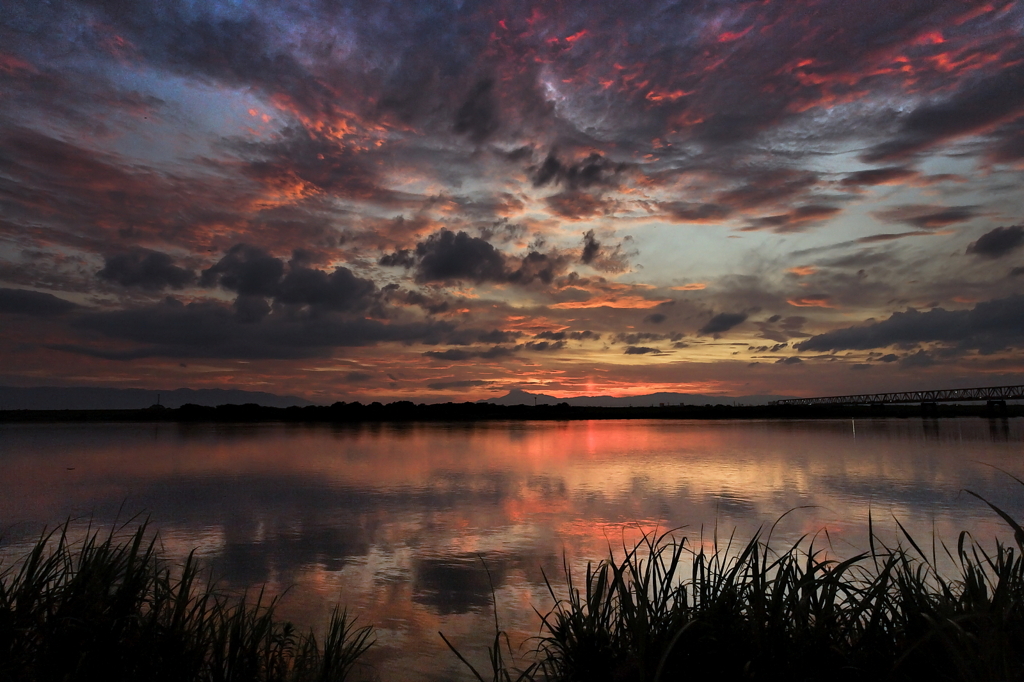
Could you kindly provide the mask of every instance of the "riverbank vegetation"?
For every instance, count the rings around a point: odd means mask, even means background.
[[[993,506],[1013,531],[1014,544],[998,542],[988,551],[964,530],[953,548],[935,540],[926,551],[899,525],[904,543],[896,547],[882,546],[870,527],[871,551],[838,562],[806,540],[778,553],[759,535],[741,548],[689,543],[670,534],[648,535],[621,557],[588,564],[581,584],[576,584],[567,565],[562,591],[548,585],[555,606],[543,617],[541,632],[529,654],[519,656],[495,621],[495,635],[486,666],[473,664],[449,643],[451,649],[480,682],[555,680],[562,682],[658,682],[688,679],[787,681],[856,680],[991,682],[1024,679],[1024,530],[1013,518]],[[952,567],[952,577],[939,570],[940,562]]]
[[[374,642],[371,627],[358,627],[344,610],[336,610],[322,640],[312,632],[301,632],[274,617],[275,601],[227,596],[208,583],[193,554],[181,566],[171,567],[158,556],[156,539],[144,523],[126,537],[113,531],[104,535],[91,530],[84,539],[74,542],[69,539],[69,523],[41,537],[27,556],[9,567],[0,566],[0,680],[14,682],[69,682],[101,680],[112,682],[341,682],[347,678],[360,657]]]
[[[1024,528],[994,505],[1015,539],[988,547],[964,531],[951,547],[936,539],[923,547],[902,528],[900,545],[884,547],[870,527],[871,550],[844,560],[832,559],[809,538],[779,551],[772,548],[770,532],[741,546],[651,533],[619,557],[589,564],[579,577],[566,565],[558,586],[547,584],[554,605],[543,615],[540,634],[516,650],[495,619],[494,639],[484,664],[481,651],[454,652],[480,682],[619,682],[657,682],[695,678],[723,680],[912,680],[978,682],[1024,680]],[[48,682],[52,680],[240,681],[339,681],[349,679],[374,640],[373,631],[337,609],[323,639],[274,618],[274,601],[228,597],[207,583],[193,555],[180,566],[170,567],[158,557],[156,542],[144,524],[128,537],[92,532],[78,542],[69,541],[67,525],[41,538],[24,559],[0,569],[0,680]]]

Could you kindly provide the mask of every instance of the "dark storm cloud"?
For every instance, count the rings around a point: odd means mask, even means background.
[[[872,235],[856,239],[856,242],[867,244],[872,243],[893,241],[909,237],[928,236],[935,233],[923,230],[917,230],[899,233],[884,233]]]
[[[698,332],[701,335],[714,335],[726,332],[744,322],[748,316],[744,313],[721,313],[713,316]]]
[[[618,333],[613,336],[611,340],[612,343],[624,343],[630,345],[637,345],[657,341],[678,341],[682,339],[684,335],[678,332],[666,333],[644,332],[627,332],[625,333]]]
[[[623,350],[624,354],[629,355],[663,354],[660,350],[655,348],[649,347],[628,346]]]
[[[597,152],[576,163],[570,163],[559,160],[555,153],[551,152],[542,164],[532,170],[532,181],[535,188],[550,184],[561,184],[571,190],[595,186],[612,184],[616,175],[628,168],[628,164],[612,162]]]
[[[456,112],[455,117],[454,129],[456,133],[465,134],[473,141],[478,143],[482,142],[498,129],[499,123],[496,103],[493,95],[494,81],[491,77],[478,82],[470,91],[466,99]]]
[[[594,231],[590,230],[584,233],[583,246],[580,258],[580,261],[585,264],[591,264],[601,252],[601,245],[594,235]]]
[[[859,171],[848,175],[841,181],[840,185],[852,187],[885,185],[898,183],[914,177],[920,174],[915,170],[902,166],[892,166],[888,167]]]
[[[1020,61],[1013,66],[1003,69],[991,76],[973,82],[939,103],[929,103],[919,107],[905,116],[895,137],[874,147],[864,155],[865,161],[874,162],[905,158],[945,141],[980,132],[995,124],[1024,113],[1024,66]]]
[[[329,311],[344,312],[362,312],[381,299],[375,282],[357,276],[343,265],[330,272],[305,266],[307,253],[299,251],[286,267],[285,262],[261,249],[247,244],[238,244],[233,247],[214,265],[203,271],[200,283],[208,288],[217,285],[239,294],[234,304],[240,320],[257,322],[271,311],[265,299],[270,298],[282,306],[308,307],[310,312],[317,314]],[[436,306],[420,294],[402,296],[388,290],[386,300],[399,299],[404,303],[422,306],[429,311]]]
[[[505,281],[507,277],[504,257],[496,248],[484,239],[473,237],[464,232],[456,233],[443,228],[416,246],[416,255],[418,262],[416,276],[417,282],[448,282],[461,280],[479,283]]]
[[[824,351],[881,349],[891,346],[912,347],[922,343],[937,342],[950,345],[960,349],[971,349],[986,352],[995,352],[1009,347],[1018,348],[1024,345],[1024,296],[1017,295],[979,303],[973,309],[952,311],[936,307],[924,313],[913,309],[892,314],[888,319],[861,326],[840,329],[815,336],[794,346],[801,351]]]
[[[127,354],[135,357],[256,358],[300,358],[329,356],[334,348],[372,345],[381,342],[437,342],[442,335],[451,331],[451,325],[437,323],[389,324],[365,318],[348,319],[335,314],[300,316],[272,313],[255,321],[240,319],[233,307],[211,301],[196,301],[186,304],[171,297],[159,304],[147,307],[82,315],[74,324],[78,328],[99,333],[107,337],[143,345]]]
[[[780,233],[800,231],[811,225],[818,224],[834,216],[842,210],[834,206],[812,204],[800,206],[787,213],[753,219],[743,231],[751,231],[767,229]]]
[[[735,213],[735,209],[721,204],[690,202],[665,202],[658,205],[661,209],[667,212],[670,219],[680,222],[707,223],[717,223],[725,220]]]
[[[458,348],[452,348],[442,351],[428,351],[423,353],[424,356],[435,360],[453,362],[461,362],[475,358],[486,359],[499,359],[509,357],[515,354],[515,348],[509,348],[504,346],[496,345],[488,349],[478,350],[469,350]]]
[[[379,259],[378,264],[387,267],[403,267],[407,269],[413,267],[416,263],[416,257],[414,251],[407,249],[402,249],[389,254],[385,254]]]
[[[491,331],[480,334],[477,340],[483,343],[499,344],[512,342],[519,338],[523,335],[522,332],[501,330],[496,329]]]
[[[293,265],[275,293],[276,300],[282,303],[292,305],[307,305],[319,309],[342,311],[364,310],[370,303],[378,288],[372,281],[355,276],[348,268],[339,267],[329,274],[321,270],[302,267],[297,267]]]
[[[551,331],[543,331],[536,334],[534,338],[539,339],[545,339],[553,341],[576,340],[598,340],[602,337],[598,334],[589,330],[583,331],[561,331],[557,332]]]
[[[459,349],[448,349],[444,351],[426,351],[423,356],[438,360],[455,362],[459,362],[478,356],[475,352]]]
[[[629,247],[633,237],[627,236],[612,248],[598,240],[593,230],[588,230],[583,236],[583,243],[579,261],[601,272],[618,273],[629,269],[629,262],[632,257],[637,256],[637,252]]]
[[[644,322],[655,324],[659,324],[665,321],[666,315],[659,313],[654,313],[644,317]]]
[[[967,247],[966,253],[972,254],[991,259],[999,258],[1008,254],[1024,244],[1024,224],[1004,227],[998,227],[985,234]]]
[[[53,316],[71,312],[79,307],[77,304],[47,293],[21,289],[0,288],[0,314],[9,314],[35,316]]]
[[[563,254],[551,253],[542,253],[531,249],[518,263],[518,267],[507,274],[507,282],[519,284],[529,284],[535,280],[548,284],[565,269],[569,258]]]
[[[563,349],[566,345],[564,340],[560,340],[556,341],[531,341],[521,345],[525,350],[539,352],[553,351]]]
[[[204,286],[218,285],[242,295],[274,296],[277,292],[280,281],[284,274],[285,264],[283,260],[272,256],[261,248],[245,244],[237,244],[216,264],[203,271],[201,281]]]
[[[166,253],[137,248],[127,252],[106,257],[104,268],[97,272],[97,277],[114,282],[126,287],[138,287],[146,290],[157,291],[167,288],[180,289],[194,281],[197,277],[193,271],[175,265],[173,259]]]
[[[921,229],[933,229],[945,227],[954,224],[969,221],[981,214],[981,207],[975,205],[953,206],[904,205],[874,212],[873,215],[880,220],[892,223],[900,223]]]
[[[485,239],[472,236],[463,231],[455,232],[443,228],[417,244],[415,250],[404,250],[386,255],[379,261],[380,265],[415,267],[415,280],[419,283],[452,283],[457,282],[530,284],[536,281],[549,284],[564,271],[571,260],[567,254],[552,251],[547,253],[532,249],[520,257],[507,256]]]
[[[915,353],[905,356],[899,360],[900,366],[906,368],[919,368],[928,367],[936,364],[936,361],[931,354],[924,350],[920,350]]]

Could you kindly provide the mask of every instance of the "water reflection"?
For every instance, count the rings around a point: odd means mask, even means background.
[[[273,593],[287,589],[283,614],[304,623],[323,624],[334,602],[343,600],[379,628],[381,644],[374,658],[383,679],[466,679],[435,633],[440,629],[459,645],[477,649],[487,643],[495,599],[504,625],[522,637],[537,633],[532,607],[549,604],[543,575],[558,576],[565,558],[577,567],[633,542],[645,528],[678,528],[695,542],[735,531],[740,541],[795,508],[774,531],[780,543],[825,530],[836,554],[865,549],[868,510],[881,530],[895,540],[893,515],[916,535],[952,538],[965,527],[984,539],[1002,531],[1001,522],[962,489],[976,490],[1019,516],[1024,516],[1024,496],[1014,482],[987,463],[1021,475],[1022,419],[878,420],[821,422],[604,422],[359,425],[76,425],[0,427],[0,523],[9,553],[33,538],[42,524],[55,524],[71,514],[107,523],[139,510],[151,514],[170,557],[182,557],[195,546],[227,587],[268,584]]]

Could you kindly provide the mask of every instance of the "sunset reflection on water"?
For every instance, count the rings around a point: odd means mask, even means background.
[[[894,516],[916,536],[952,540],[965,528],[983,540],[1004,532],[1001,522],[962,489],[980,492],[1020,518],[1024,513],[1020,487],[994,466],[1020,476],[1024,437],[1021,420],[964,419],[923,422],[919,420],[799,422],[614,421],[333,426],[160,424],[0,426],[0,520],[6,557],[25,549],[44,524],[53,525],[70,516],[105,524],[147,513],[160,532],[165,552],[177,560],[196,547],[224,586],[236,589],[267,584],[271,594],[286,591],[280,614],[304,624],[323,625],[334,602],[343,602],[378,629],[379,643],[371,659],[382,679],[453,679],[467,676],[436,634],[440,630],[478,662],[492,632],[492,584],[502,625],[519,640],[537,633],[538,620],[531,607],[549,608],[543,574],[557,578],[566,559],[576,568],[635,541],[643,530],[676,528],[694,544],[735,534],[740,543],[790,510],[773,532],[779,548],[806,534],[818,534],[817,545],[843,556],[865,549],[868,512],[885,539],[896,540]]]

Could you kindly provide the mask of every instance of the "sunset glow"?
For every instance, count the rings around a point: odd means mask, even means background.
[[[0,386],[229,387],[293,395],[316,401],[464,401],[497,397],[514,388],[560,396],[678,393],[825,395],[935,387],[1021,383],[1024,336],[1024,3],[953,0],[654,3],[569,3],[247,2],[29,3],[15,0],[0,20]]]

